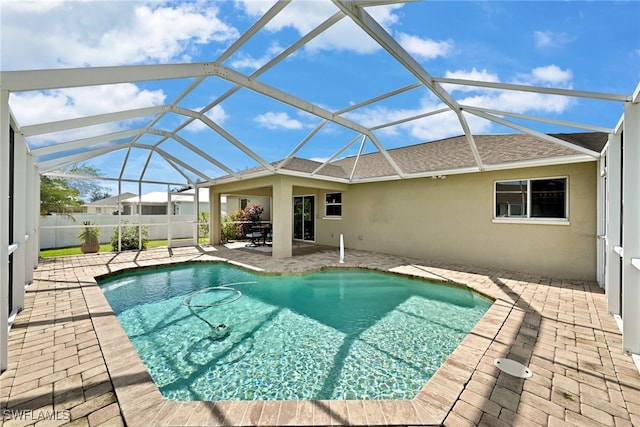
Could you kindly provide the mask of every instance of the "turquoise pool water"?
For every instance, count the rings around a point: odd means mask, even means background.
[[[329,270],[303,275],[262,275],[223,264],[196,264],[121,275],[100,282],[101,288],[144,363],[166,399],[178,400],[412,399],[492,304],[489,301],[465,289],[432,284],[395,275],[362,270]],[[204,288],[226,284],[241,292],[243,296],[236,300],[238,293],[228,289],[196,292]],[[220,339],[214,328],[223,323],[231,333]],[[182,303],[191,295],[190,306],[208,306],[191,308]]]

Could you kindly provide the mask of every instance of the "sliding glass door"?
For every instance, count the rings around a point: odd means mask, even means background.
[[[314,241],[315,239],[315,226],[314,222],[315,214],[315,196],[296,196],[293,201],[294,205],[293,230],[293,238],[297,240]]]

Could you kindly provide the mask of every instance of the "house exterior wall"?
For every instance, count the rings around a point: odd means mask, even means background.
[[[247,203],[251,205],[255,203],[261,206],[264,210],[262,215],[261,220],[266,221],[271,221],[271,197],[259,196],[232,196],[226,195],[226,206],[224,206],[222,210],[227,214],[231,214],[241,209],[241,203],[242,199],[247,199]]]
[[[350,185],[348,190],[342,194],[342,219],[324,219],[324,191],[317,190],[316,239],[317,244],[338,246],[340,233],[344,234],[345,247],[416,257],[437,261],[472,266],[493,267],[565,278],[596,280],[596,214],[597,162],[580,163],[455,175],[450,175],[445,180],[425,178]],[[569,225],[554,225],[538,223],[493,223],[494,207],[494,181],[508,180],[568,176]]]
[[[86,205],[85,208],[85,212],[83,213],[90,214],[100,214],[109,215],[113,214],[118,211],[117,210],[117,205],[112,206],[106,205],[96,206],[90,205]]]

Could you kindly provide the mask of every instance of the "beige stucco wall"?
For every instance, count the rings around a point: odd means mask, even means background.
[[[317,210],[316,243],[337,246],[340,233],[344,234],[348,258],[348,248],[362,249],[472,266],[494,267],[558,277],[595,280],[596,271],[596,207],[597,162],[572,164],[447,176],[446,180],[434,180],[430,178],[351,185],[343,195],[343,216],[341,220],[323,218],[324,191],[318,191]],[[494,180],[568,176],[569,186],[569,225],[493,223]]]

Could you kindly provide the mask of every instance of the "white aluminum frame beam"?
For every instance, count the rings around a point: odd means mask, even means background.
[[[147,133],[165,137],[164,140],[169,138],[174,140],[217,167],[228,173],[232,175],[236,176],[238,174],[225,165],[209,155],[207,153],[195,146],[179,135],[175,134],[171,132],[153,129]],[[158,147],[159,143],[153,146]]]
[[[339,115],[358,109],[363,107],[394,96],[417,88],[424,87],[424,86],[420,81],[415,83],[411,84],[369,99],[334,112],[334,114]]]
[[[207,154],[207,153],[190,143],[179,135],[173,135],[172,138],[184,146],[200,156],[214,165],[227,173],[237,177],[240,175],[231,169],[221,162]]]
[[[360,138],[364,136],[363,134],[360,134],[351,140],[340,149],[337,151],[323,163],[312,172],[311,171],[311,176],[315,175],[316,174],[322,169],[330,163],[338,156],[352,145]]]
[[[328,120],[324,119],[306,136],[302,140],[276,167],[276,171],[282,169],[299,150],[328,123]]]
[[[363,135],[362,138],[357,156],[356,157],[352,170],[349,177],[349,181],[352,181],[357,167],[358,162],[362,154],[366,141],[366,136]]]
[[[27,137],[69,130],[96,125],[142,117],[163,113],[169,110],[171,106],[164,105],[158,106],[142,108],[82,117],[33,125],[25,126],[20,129],[23,136]]]
[[[456,114],[465,135],[475,161],[479,169],[483,170],[483,163],[468,124],[457,102],[440,84],[433,80],[431,76],[391,35],[356,2],[347,2],[343,0],[331,0],[371,37],[430,90]]]
[[[274,171],[274,166],[269,163],[256,153],[242,143],[227,131],[212,120],[208,117],[203,115],[200,120],[228,141],[257,162],[270,171]]]
[[[95,136],[72,141],[54,144],[31,150],[31,154],[36,157],[54,154],[79,148],[84,148],[127,138],[145,133],[145,128],[136,128],[133,129]],[[123,145],[127,143],[120,143]]]
[[[9,259],[9,247],[13,242],[9,242],[9,230],[10,216],[13,212],[9,212],[9,161],[10,116],[9,105],[9,90],[0,89],[0,372],[5,371],[8,367],[8,325],[9,311],[8,313],[9,277],[8,265]]]
[[[181,160],[161,149],[155,146],[146,144],[134,143],[136,144],[131,144],[131,148],[135,148],[146,149],[155,152],[159,155],[173,167],[177,171],[186,178],[189,183],[193,183],[193,181],[182,171],[175,166],[178,165],[198,176],[205,181],[212,179],[201,172]]]
[[[221,54],[215,62],[217,64],[221,64],[240,48],[269,22],[275,17],[289,4],[291,0],[279,0],[246,31],[228,48]]]
[[[503,90],[520,91],[574,97],[586,98],[611,101],[628,102],[632,100],[632,96],[589,91],[581,91],[570,89],[553,88],[532,86],[517,84],[502,83],[451,78],[435,77],[432,80],[439,83],[498,89]]]
[[[139,179],[121,178],[116,177],[94,176],[80,175],[72,174],[61,172],[50,172],[43,174],[49,176],[54,176],[63,178],[78,179],[100,180],[107,181],[116,181],[129,182],[136,183],[141,182],[145,184],[157,184],[164,185],[181,186],[185,184],[184,182],[170,182],[166,181],[146,180],[140,181]]]
[[[59,89],[127,83],[179,79],[198,77],[204,77],[215,74],[212,68],[213,63],[201,62],[199,63],[163,64],[124,66],[113,66],[82,68],[67,68],[39,70],[4,71],[0,73],[3,88],[12,92],[16,92]]]
[[[606,250],[605,257],[606,261],[605,282],[605,291],[609,313],[616,315],[621,313],[620,297],[621,293],[621,258],[614,248],[622,246],[621,223],[622,201],[621,195],[622,181],[622,159],[621,134],[611,133],[607,145],[606,190]]]
[[[558,144],[581,153],[586,154],[596,159],[600,157],[600,153],[594,151],[549,135],[536,131],[525,126],[520,125],[483,112],[476,109],[469,109],[464,111],[490,121],[498,123],[502,125],[537,137],[544,140]]]
[[[574,122],[565,121],[554,119],[534,116],[498,110],[466,105],[461,105],[462,111],[478,111],[500,116],[500,115],[527,120],[553,124],[598,132],[607,133],[613,133],[615,129]]]
[[[37,165],[41,172],[42,173],[49,172],[76,163],[111,152],[127,148],[127,144],[123,144],[107,147],[100,149],[91,150],[83,153],[67,156],[39,163]]]
[[[446,107],[440,109],[420,114],[409,117],[395,121],[375,126],[370,129],[373,130],[377,130],[411,121],[447,112],[453,112],[450,108]]]
[[[208,117],[203,113],[175,106],[172,110],[176,113],[199,120],[211,129],[222,136],[226,140],[265,167],[269,168],[271,165],[260,156],[248,147],[234,137],[223,128]],[[193,147],[195,152],[204,153],[196,147],[189,143],[183,138],[176,134],[177,131],[170,132],[154,130],[152,133],[166,137],[155,146],[158,146],[168,138],[172,138],[186,146]],[[231,169],[214,159],[212,163],[231,174],[237,176]],[[205,154],[203,157],[213,159]]]
[[[625,104],[624,113],[623,146],[622,150],[623,162],[622,185],[623,192],[622,199],[623,212],[622,217],[622,242],[623,246],[622,267],[622,287],[623,351],[640,354],[640,291],[640,269],[636,268],[637,261],[640,257],[640,184],[640,170],[637,166],[640,162],[640,103],[634,102]]]

